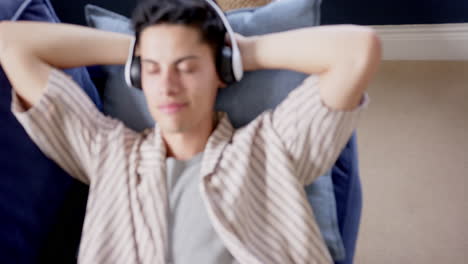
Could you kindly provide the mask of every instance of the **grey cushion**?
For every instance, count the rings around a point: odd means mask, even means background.
[[[216,103],[216,109],[227,112],[234,126],[239,127],[245,125],[267,109],[273,108],[285,98],[289,92],[300,84],[306,76],[305,74],[282,70],[262,70],[264,71],[246,72],[242,81],[220,90]],[[318,25],[320,20],[320,0],[282,0],[273,2],[265,6],[258,8],[239,9],[226,13],[234,31],[246,36],[258,35],[304,27]],[[120,119],[133,129],[138,130],[153,126],[154,122],[149,114],[144,97],[141,91],[127,88],[123,78],[123,66],[105,66],[110,75],[104,91],[103,105],[105,113]],[[345,255],[344,247],[339,231],[336,210],[336,204],[330,172],[328,172],[306,189],[311,204],[320,229],[333,258],[337,261],[343,259]],[[113,12],[88,4],[85,8],[88,25],[104,30],[132,34],[130,23],[129,19]]]
[[[265,71],[246,72],[242,81],[220,90],[216,104],[217,109],[227,112],[234,126],[238,127],[242,126],[255,118],[261,113],[267,109],[273,108],[283,100],[289,92],[301,83],[307,75],[301,73],[282,70],[263,70]],[[320,17],[320,1],[310,0],[281,0],[269,4],[263,7],[257,8],[240,9],[228,12],[228,18],[232,26],[234,31],[246,36],[257,35],[283,31],[303,27],[319,25]]]

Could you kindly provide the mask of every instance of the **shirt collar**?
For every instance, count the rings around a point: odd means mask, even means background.
[[[234,129],[231,123],[227,114],[223,112],[218,112],[217,115],[219,121],[215,129],[210,136],[204,150],[204,153],[202,161],[201,173],[202,177],[210,174],[214,171],[223,151],[232,138],[234,133]],[[160,127],[157,124],[154,129],[154,142],[156,149],[159,149],[157,157],[161,166],[165,164],[166,156],[167,151],[163,140]]]

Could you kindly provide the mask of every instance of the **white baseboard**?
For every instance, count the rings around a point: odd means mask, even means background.
[[[383,60],[468,60],[468,23],[459,23],[457,24],[438,24],[416,25],[400,25],[378,26],[372,26],[378,32],[383,44]]]

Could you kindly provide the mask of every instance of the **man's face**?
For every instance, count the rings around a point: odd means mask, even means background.
[[[207,43],[203,43],[199,31],[194,28],[182,25],[159,24],[147,28],[141,33],[140,50],[142,62],[142,85],[150,112],[164,133],[183,133],[189,131],[195,131],[211,125],[217,89],[223,85],[217,74],[213,51]]]

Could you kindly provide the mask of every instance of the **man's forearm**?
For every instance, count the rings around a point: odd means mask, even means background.
[[[284,69],[301,72],[308,74],[316,74],[320,75],[319,84],[322,101],[331,108],[342,110],[352,109],[359,104],[371,78],[377,70],[381,57],[381,46],[379,38],[371,28],[352,25],[339,25],[335,26],[324,26],[307,28],[253,37],[247,40],[245,49],[250,58],[244,60],[250,69]]]
[[[287,69],[306,73],[310,74],[323,72],[338,64],[351,60],[362,60],[367,59],[373,52],[377,54],[379,43],[375,33],[368,27],[352,25],[335,25],[329,26],[311,27],[254,37],[254,45],[252,53],[255,59],[255,65],[256,69]]]
[[[0,63],[13,88],[17,93],[24,107],[28,109],[39,101],[46,89],[52,67],[61,69],[100,64],[123,64],[126,59],[132,37],[116,33],[111,33],[74,25],[33,22],[1,22],[0,27]]]
[[[69,68],[89,65],[104,64],[124,64],[128,54],[128,49],[131,40],[131,36],[116,33],[106,32],[90,28],[80,26],[65,24],[57,24],[38,22],[5,22],[1,24],[0,47],[0,61],[2,58],[2,54],[8,52],[20,52],[33,56],[50,65],[59,68]]]

